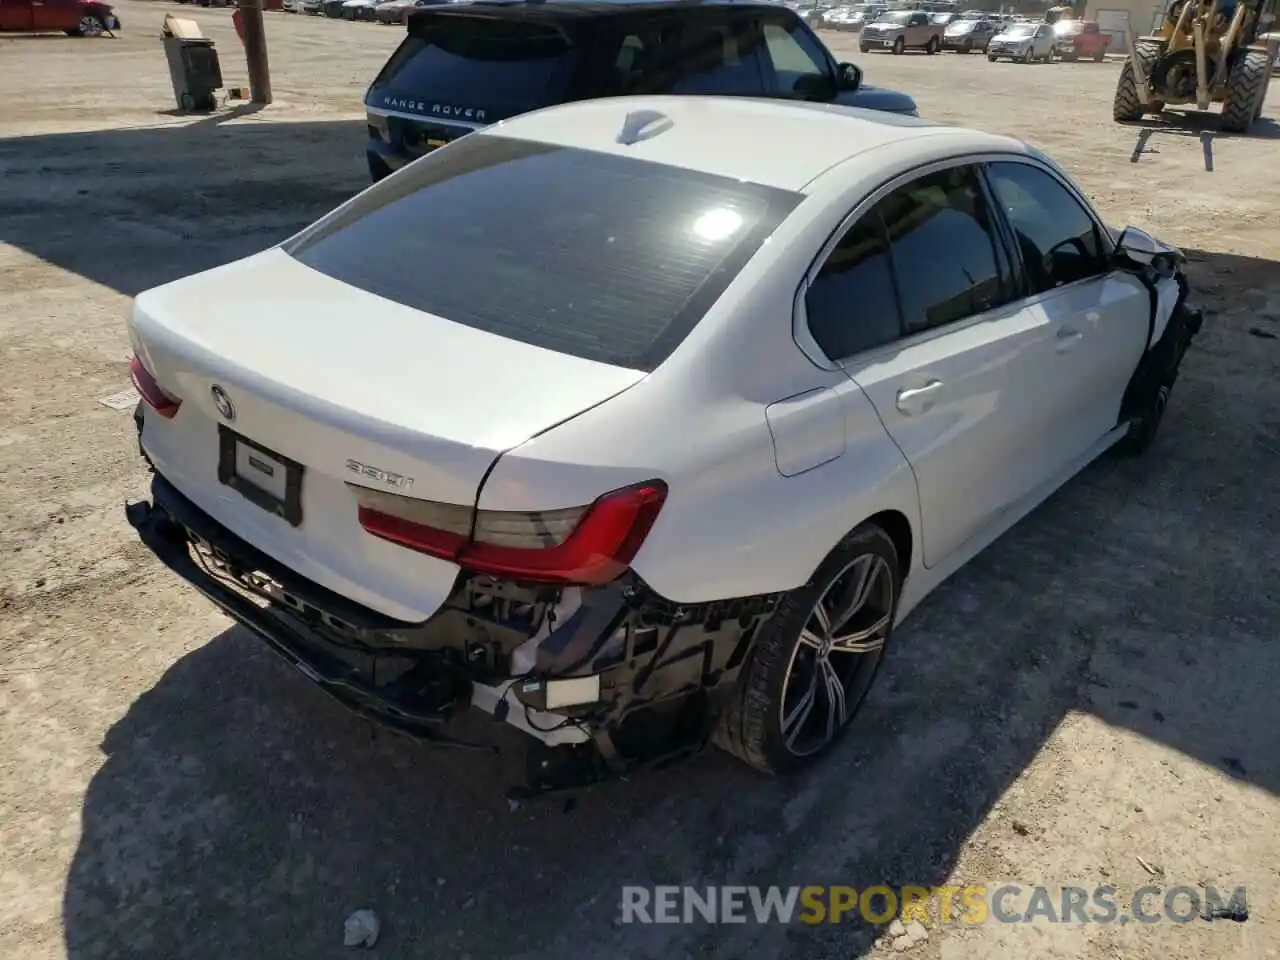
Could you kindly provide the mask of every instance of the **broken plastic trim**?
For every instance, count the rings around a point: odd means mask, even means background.
[[[719,704],[732,688],[754,637],[778,606],[783,593],[698,604],[676,604],[658,595],[632,572],[603,587],[583,589],[577,608],[557,622],[563,591],[544,585],[523,585],[479,575],[462,575],[439,613],[420,624],[402,622],[360,606],[296,575],[221,527],[156,474],[151,487],[155,503],[132,503],[125,512],[144,542],[165,564],[347,707],[392,730],[432,744],[482,749],[492,748],[448,737],[442,727],[470,704],[470,683],[509,683],[513,678],[513,656],[520,647],[535,642],[533,664],[513,679],[599,676],[600,700],[558,709],[557,714],[590,736],[584,744],[551,747],[532,737],[525,747],[541,756],[526,793],[585,785],[692,755],[709,741]],[[374,655],[410,664],[388,683],[372,683],[343,663],[347,654]],[[503,713],[526,708],[518,699],[517,682],[503,699]],[[198,563],[197,542],[218,560],[213,571]]]

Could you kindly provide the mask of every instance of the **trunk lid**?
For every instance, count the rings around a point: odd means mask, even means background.
[[[162,388],[182,401],[174,418],[147,417],[142,441],[156,468],[185,495],[228,529],[308,578],[375,610],[407,620],[424,620],[449,595],[458,567],[376,539],[360,528],[349,483],[428,500],[471,506],[492,463],[504,451],[633,385],[645,373],[587,360],[491,334],[386,300],[330,278],[274,250],[145,292],[137,298],[129,329],[135,350]],[[262,507],[218,476],[226,428],[301,467],[301,521],[296,525]],[[240,472],[254,448],[240,444]]]

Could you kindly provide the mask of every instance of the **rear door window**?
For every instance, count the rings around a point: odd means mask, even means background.
[[[901,335],[900,315],[889,251],[887,232],[878,210],[872,210],[858,221],[836,245],[806,290],[805,309],[811,336],[829,359],[842,360],[862,351],[892,342]]]
[[[787,24],[767,21],[762,24],[762,35],[776,81],[776,92],[785,96],[807,96],[834,89],[834,82],[826,56],[812,35],[797,22]]]
[[[490,333],[591,360],[644,371],[653,370],[681,342],[800,199],[800,194],[632,158],[476,133],[444,147],[378,184],[286,245],[285,251],[319,272],[386,299]],[[358,318],[353,317],[353,336],[359,336]]]
[[[484,119],[491,120],[551,103],[561,95],[576,64],[578,52],[564,34],[552,25],[446,14],[412,25],[409,33],[375,79],[373,87],[409,97],[421,108],[411,111],[438,115],[440,106],[474,108],[493,112]]]
[[[998,235],[975,167],[959,166],[924,176],[893,191],[876,205],[890,238],[891,253],[900,295],[905,333],[910,334],[955,322],[1001,305],[1012,299],[1013,291],[1002,270]]]
[[[647,94],[685,94],[761,96],[766,92],[760,46],[746,18],[710,10],[694,15],[690,13],[639,32],[644,42],[638,56],[631,61],[632,75],[628,93]]]

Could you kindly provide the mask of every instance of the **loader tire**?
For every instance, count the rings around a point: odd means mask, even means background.
[[[1270,59],[1265,51],[1246,49],[1233,63],[1229,72],[1220,125],[1221,131],[1233,133],[1247,133],[1254,120],[1259,116],[1266,93],[1270,70]]]
[[[1126,58],[1119,77],[1113,103],[1113,118],[1116,122],[1127,123],[1139,121],[1148,110],[1142,103],[1138,95],[1137,81],[1130,58]],[[1151,71],[1160,57],[1162,52],[1158,45],[1137,43],[1136,50],[1145,76],[1150,77]]]

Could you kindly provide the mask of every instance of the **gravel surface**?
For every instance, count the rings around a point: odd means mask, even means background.
[[[396,28],[268,13],[277,104],[259,113],[232,105],[201,121],[176,117],[158,36],[163,11],[194,15],[219,43],[228,87],[244,82],[243,58],[227,12],[121,0],[119,39],[0,38],[0,457],[0,958],[321,958],[345,955],[343,922],[358,907],[376,910],[382,927],[371,957],[851,958],[878,949],[923,958],[1065,957],[1236,960],[1280,956],[1276,919],[1280,772],[1280,591],[1276,590],[1280,440],[1280,199],[1274,191],[1278,126],[1266,123],[1254,138],[1216,136],[1210,123],[1117,127],[1109,118],[1118,62],[1021,66],[956,55],[858,56],[850,35],[826,35],[836,50],[865,67],[868,82],[913,92],[927,115],[1026,137],[1065,162],[1115,224],[1136,223],[1186,247],[1209,321],[1188,358],[1158,445],[1146,460],[1095,465],[937,592],[904,626],[856,735],[820,769],[793,783],[766,781],[715,752],[674,769],[583,793],[569,812],[560,799],[509,807],[510,759],[428,751],[357,723],[152,561],[123,521],[122,503],[146,489],[129,416],[97,401],[128,386],[124,314],[137,291],[273,244],[364,186],[362,89],[401,35]],[[1123,896],[1143,884],[1249,886],[1249,923],[941,926],[893,935],[854,922],[818,927],[614,926],[622,884],[927,884],[1115,884]]]

